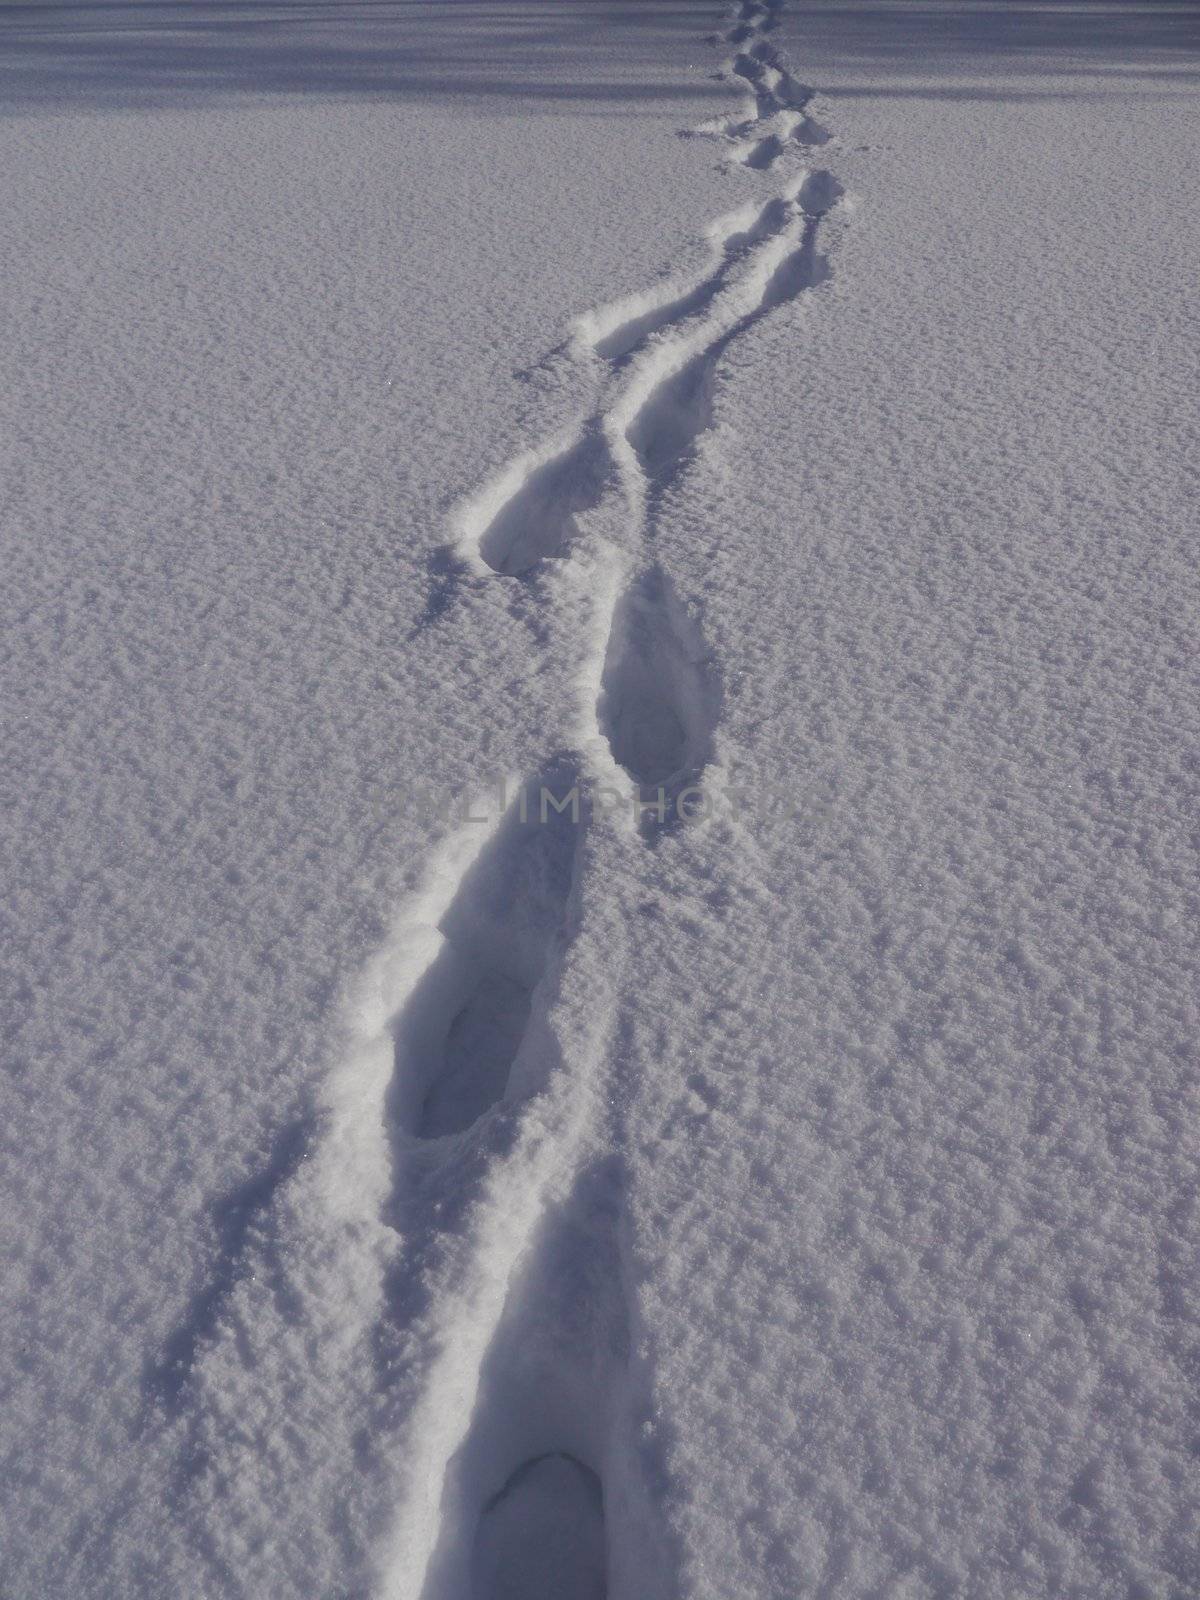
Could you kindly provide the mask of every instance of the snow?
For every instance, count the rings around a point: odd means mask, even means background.
[[[1190,6],[668,0],[280,6],[208,4],[9,6],[1,22],[3,651],[5,656],[4,1493],[0,1590],[6,1595],[732,1600],[736,1596],[1184,1597],[1197,1591],[1197,731],[1195,128],[1200,29]]]

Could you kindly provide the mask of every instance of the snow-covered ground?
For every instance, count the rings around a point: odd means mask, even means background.
[[[0,12],[0,473],[5,739],[1,1595],[269,1600],[774,1600],[926,1597],[1183,1600],[1200,1592],[1197,944],[1200,765],[1196,260],[1200,259],[1200,24],[1192,5],[951,0],[528,0],[97,3]]]

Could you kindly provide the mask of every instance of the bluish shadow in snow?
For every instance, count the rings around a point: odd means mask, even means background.
[[[584,0],[465,0],[458,4],[400,0],[328,0],[308,6],[264,0],[133,0],[129,3],[9,5],[0,12],[0,108],[11,114],[36,108],[115,109],[130,105],[179,106],[213,99],[310,95],[330,98],[431,100],[447,104],[479,102],[502,114],[620,110],[631,104],[728,98],[728,82],[695,78],[675,87],[662,81],[662,54],[700,35],[711,16],[701,5],[649,6]],[[943,4],[794,4],[786,21],[813,53],[862,63],[864,93],[888,92],[887,74],[920,75],[926,83],[889,92],[929,95],[929,77],[968,70],[976,82],[947,91],[961,97],[1008,98],[1008,89],[979,82],[981,60],[998,73],[1117,74],[1137,93],[1148,93],[1154,79],[1177,83],[1200,75],[1200,14],[1181,0],[1128,0],[1114,5],[974,4],[949,0]]]
[[[943,0],[939,3],[849,4],[835,7],[796,0],[788,5],[787,26],[817,49],[836,49],[876,71],[883,67],[924,76],[991,56],[997,66],[1013,72],[1095,70],[1106,64],[1123,71],[1133,66],[1177,66],[1179,56],[1200,56],[1200,10],[1189,0],[1088,0],[1068,6],[1045,0]]]
[[[493,571],[508,576],[520,576],[544,559],[564,554],[578,531],[576,517],[598,506],[609,484],[612,468],[602,429],[592,422],[573,443],[549,459],[531,467],[477,536],[478,554]]]
[[[596,718],[616,761],[633,779],[644,802],[639,818],[642,835],[651,842],[680,825],[686,816],[680,798],[697,785],[713,751],[713,736],[720,717],[721,679],[696,622],[689,616],[664,571],[654,566],[637,578],[616,609],[604,664]]]
[[[309,1147],[313,1131],[312,1116],[304,1115],[291,1120],[274,1139],[262,1168],[211,1206],[211,1219],[216,1238],[214,1260],[203,1282],[193,1294],[177,1326],[165,1340],[159,1357],[151,1363],[144,1378],[148,1396],[161,1402],[172,1415],[182,1408],[188,1382],[200,1345],[215,1332],[224,1304],[242,1272],[249,1248],[277,1194],[299,1168]]]
[[[525,1600],[604,1600],[607,1591],[603,1494],[600,1480],[592,1470],[569,1453],[559,1451],[542,1454],[521,1464],[483,1509],[473,1546],[472,1573],[473,1600],[499,1600],[519,1594]]]
[[[412,1142],[463,1134],[505,1096],[517,1056],[549,1048],[539,1032],[537,1000],[545,979],[552,978],[568,931],[576,855],[584,824],[582,811],[569,804],[561,814],[541,802],[542,789],[556,797],[573,793],[578,778],[566,760],[551,765],[536,784],[521,792],[464,877],[438,925],[441,945],[391,1021],[394,1044],[394,1074],[386,1105],[397,1173],[406,1171]]]
[[[451,547],[439,545],[426,557],[427,591],[424,608],[413,626],[410,637],[415,637],[438,622],[450,609],[464,575],[463,564],[457,560]]]
[[[579,0],[469,0],[465,4],[446,0],[328,0],[310,5],[257,0],[102,0],[97,4],[8,6],[0,14],[0,108],[10,113],[37,106],[118,109],[129,104],[175,106],[213,99],[310,95],[328,98],[489,101],[493,108],[519,114],[535,109],[616,110],[629,104],[693,100],[697,92],[726,99],[725,84],[673,87],[662,81],[661,60],[665,44],[694,39],[702,21],[697,8],[583,3]]]

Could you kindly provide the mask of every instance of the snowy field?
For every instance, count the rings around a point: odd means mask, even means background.
[[[1200,13],[1174,0],[309,0],[58,0],[0,7],[0,482],[5,736],[0,1595],[10,1600],[1183,1600],[1200,1595],[1200,1110],[1198,1106]]]

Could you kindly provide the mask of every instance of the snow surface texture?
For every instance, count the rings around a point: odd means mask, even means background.
[[[480,4],[16,7],[4,13],[4,520],[7,773],[4,1400],[3,1595],[682,1600],[754,1596],[1189,1596],[1197,1593],[1197,657],[1195,330],[1197,21],[1189,7],[916,5]]]

